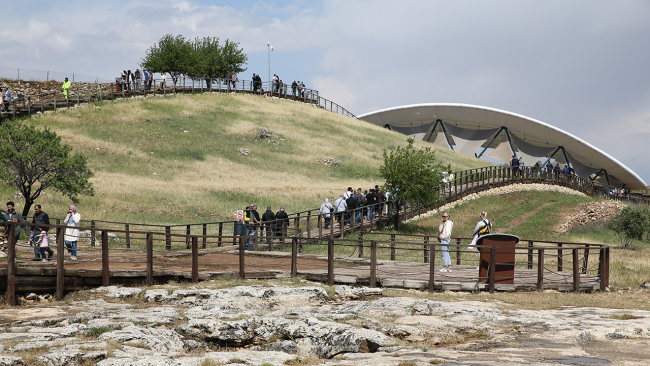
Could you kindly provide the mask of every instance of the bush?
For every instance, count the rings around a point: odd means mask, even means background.
[[[624,207],[620,214],[620,215],[609,221],[608,226],[609,229],[614,231],[620,237],[623,248],[628,248],[632,241],[633,240],[647,240],[650,235],[650,209],[646,206],[640,206],[636,205]]]

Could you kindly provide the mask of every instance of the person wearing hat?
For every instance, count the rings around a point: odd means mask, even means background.
[[[62,86],[62,88],[63,94],[65,99],[68,99],[68,91],[71,85],[71,84],[67,77],[66,77],[64,82]]]
[[[288,215],[285,211],[285,207],[281,206],[279,211],[277,212],[275,216],[277,221],[277,230],[276,235],[281,236],[280,242],[284,244],[284,237],[286,237],[287,229],[289,221],[288,216]]]

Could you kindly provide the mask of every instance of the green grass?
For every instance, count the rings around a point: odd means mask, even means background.
[[[53,129],[77,152],[85,154],[95,175],[92,180],[97,193],[95,197],[82,197],[78,206],[83,219],[91,219],[128,222],[168,224],[234,220],[235,211],[255,202],[262,210],[270,204],[275,212],[284,205],[289,213],[318,208],[325,197],[335,199],[351,185],[367,189],[382,182],[378,169],[382,162],[382,152],[385,147],[407,145],[405,136],[362,121],[349,118],[307,105],[284,100],[272,100],[255,96],[212,93],[191,95],[172,95],[101,102],[82,108],[23,119],[28,123]],[[450,164],[455,171],[484,166],[486,162],[420,141],[415,145],[433,147],[444,164]],[[47,191],[37,200],[53,218],[71,202],[54,191]],[[276,144],[255,138],[261,128],[277,132]],[[336,159],[340,166],[331,168],[318,162],[330,158]],[[15,189],[1,187],[0,191],[6,198],[15,193]],[[251,154],[247,156],[240,155],[237,149],[248,149]],[[17,198],[18,211],[23,207]]]

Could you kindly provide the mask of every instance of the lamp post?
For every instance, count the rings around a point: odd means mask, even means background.
[[[273,46],[270,45],[270,41],[267,41],[268,57],[268,66],[269,74],[268,72],[269,78],[270,79],[268,79],[271,84],[270,88],[271,88],[272,91],[273,84],[272,86],[272,81],[270,75],[270,52],[273,51]]]

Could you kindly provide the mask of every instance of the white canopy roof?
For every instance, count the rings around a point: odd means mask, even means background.
[[[401,106],[375,111],[358,116],[359,119],[381,126],[388,124],[396,126],[416,126],[430,123],[438,119],[462,128],[483,129],[489,129],[505,127],[531,145],[554,147],[561,146],[577,161],[584,166],[605,169],[610,178],[614,178],[633,190],[644,190],[648,186],[637,174],[608,154],[574,135],[546,123],[519,114],[487,107],[463,104],[443,103],[428,103]],[[424,139],[428,138],[431,134],[427,133]]]

